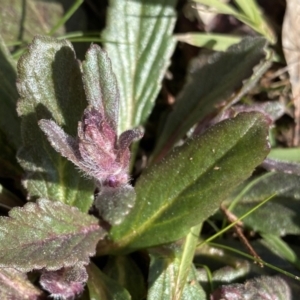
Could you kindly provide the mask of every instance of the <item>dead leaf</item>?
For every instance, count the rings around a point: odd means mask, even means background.
[[[294,102],[295,110],[295,125],[294,138],[293,142],[294,146],[298,146],[300,143],[300,4],[299,0],[287,0],[287,6],[284,19],[282,33],[282,41],[283,49],[286,61],[288,66]]]

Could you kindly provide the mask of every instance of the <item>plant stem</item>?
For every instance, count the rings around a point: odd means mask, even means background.
[[[202,223],[200,224],[195,226],[191,228],[186,238],[181,254],[180,264],[174,289],[173,288],[174,293],[172,299],[176,300],[180,300],[183,290],[185,284],[189,273],[194,256],[195,250],[197,246],[199,235],[202,227]]]

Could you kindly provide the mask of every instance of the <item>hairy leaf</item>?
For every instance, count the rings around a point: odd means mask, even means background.
[[[18,111],[22,118],[22,135],[23,145],[19,153],[19,160],[27,172],[24,184],[31,196],[44,197],[51,200],[56,200],[79,207],[83,212],[88,210],[93,200],[93,183],[82,177],[72,164],[58,154],[51,146],[37,124],[40,119],[53,119],[58,124],[64,127],[67,133],[74,135],[77,130],[77,124],[81,117],[84,109],[87,105],[82,82],[80,67],[71,44],[65,40],[61,41],[51,38],[38,36],[33,41],[28,50],[20,59],[18,65],[18,88],[21,98],[18,105]]]
[[[284,106],[275,101],[275,103],[271,102],[265,102],[260,104],[246,105],[235,105],[229,109],[223,110],[213,118],[209,118],[205,121],[198,124],[193,131],[193,136],[196,136],[204,132],[210,127],[216,124],[221,121],[231,118],[242,112],[250,112],[254,111],[259,112],[265,115],[269,120],[270,125],[272,124],[284,114]]]
[[[169,115],[158,140],[153,156],[154,161],[160,160],[185,133],[194,125],[215,109],[216,104],[227,99],[235,90],[242,85],[242,81],[251,75],[253,69],[265,55],[264,50],[266,42],[263,38],[245,38],[242,42],[229,48],[227,52],[214,54],[199,65],[194,64],[186,84],[182,91],[177,98],[173,110]]]
[[[87,285],[88,286],[90,298],[94,300],[130,300],[132,299],[130,295],[126,289],[122,287],[114,280],[105,275],[97,266],[92,263],[87,267],[89,278]]]
[[[0,237],[1,241],[0,250],[0,267],[12,267],[23,271],[27,271],[44,268],[48,270],[57,270],[63,267],[70,267],[77,263],[87,264],[90,256],[94,254],[96,245],[99,240],[104,237],[105,231],[99,227],[97,219],[81,212],[77,208],[66,205],[60,202],[53,202],[45,199],[41,199],[34,203],[28,203],[22,208],[14,208],[9,213],[9,217],[4,217],[0,218]]]
[[[250,299],[248,300],[267,299],[290,300],[292,299],[291,291],[286,281],[279,277],[261,276],[263,277],[253,279],[248,281],[244,284],[232,284],[227,286],[223,286],[214,292],[210,297],[211,300],[230,300],[234,299],[239,300]]]
[[[223,283],[224,284],[237,281],[245,277],[255,270],[255,266],[251,266],[251,264],[249,261],[240,259],[240,258],[228,255],[224,255],[223,260],[221,261],[225,262],[225,266],[220,268],[216,270],[211,274],[212,278],[207,277],[207,281],[213,280],[215,283],[219,284]],[[213,260],[216,260],[220,257],[216,257],[216,253],[211,252]],[[236,250],[244,251],[244,246],[239,243],[240,248]],[[213,250],[211,247],[210,249],[212,252]],[[220,252],[220,256],[222,255]]]
[[[118,123],[119,103],[119,94],[118,87],[115,75],[112,70],[111,62],[106,53],[98,45],[92,45],[86,54],[86,58],[83,64],[83,77],[87,99],[90,105],[100,112],[103,117],[104,115],[114,131],[117,130]]]
[[[300,221],[299,217],[300,211],[300,176],[291,174],[275,173],[268,173],[246,183],[237,189],[233,195],[224,202],[226,206],[236,198],[235,202],[231,205],[232,211],[236,216],[240,216],[244,214],[256,205],[271,196],[275,194],[275,197],[244,219],[243,223],[257,231],[261,231],[267,233],[279,235],[294,234],[300,234]]]
[[[26,274],[12,268],[0,268],[0,296],[2,300],[22,299],[31,300],[35,300],[42,299],[43,294],[41,290],[37,289],[27,278]]]
[[[129,147],[133,140],[139,138],[141,134],[138,130],[130,130],[126,131],[118,138],[115,130],[113,129],[104,115],[93,107],[89,107],[85,109],[82,119],[78,124],[78,133],[76,139],[65,133],[56,123],[50,120],[40,120],[39,125],[46,135],[53,148],[73,163],[87,175],[93,177],[96,183],[100,187],[109,187],[111,188],[122,187],[128,184],[129,178],[129,174],[130,152]]]
[[[116,225],[121,224],[126,216],[135,205],[136,195],[133,187],[129,185],[122,186],[124,187],[115,188],[103,187],[97,196],[95,200],[95,206],[98,210],[100,216],[111,225]]]
[[[175,41],[172,37],[176,16],[175,10],[176,0],[164,0],[166,1],[154,0],[150,1],[146,0],[139,1],[131,0],[127,1],[121,0],[111,0],[108,12],[107,27],[102,36],[105,41],[104,45],[112,62],[113,69],[116,74],[120,90],[120,117],[119,132],[138,126],[146,120],[151,111],[158,93],[161,87],[161,81],[167,67],[175,45]]]
[[[278,101],[265,101],[267,102],[253,104],[251,105],[235,105],[232,109],[236,111],[237,112],[246,112],[255,111],[260,112],[266,115],[270,120],[273,123],[278,119],[284,115],[285,108],[283,104]]]
[[[62,268],[56,271],[44,271],[41,276],[40,281],[41,286],[50,293],[52,298],[59,299],[74,299],[74,297],[82,293],[84,288],[84,284],[87,282],[88,276],[86,269],[83,265],[77,264],[74,266],[66,268]]]
[[[240,113],[236,118],[223,121],[211,128],[203,135],[190,141],[181,148],[176,148],[165,160],[149,168],[140,178],[135,187],[137,197],[135,207],[121,225],[112,227],[110,234],[112,244],[103,245],[103,248],[99,247],[98,252],[112,251],[125,246],[129,250],[161,244],[176,240],[184,236],[190,228],[202,222],[216,211],[221,201],[240,183],[248,177],[257,165],[261,163],[269,151],[267,139],[268,126],[264,116],[259,113]]]
[[[277,172],[281,172],[289,174],[294,174],[300,176],[300,164],[297,162],[293,162],[277,160],[277,159],[266,158],[262,164],[261,166],[267,170],[268,171]]]

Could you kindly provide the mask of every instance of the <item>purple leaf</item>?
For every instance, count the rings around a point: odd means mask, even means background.
[[[262,277],[253,279],[248,281],[244,284],[234,284],[223,286],[219,288],[210,295],[210,300],[246,300],[244,299],[251,300],[266,299],[291,300],[291,292],[290,288],[284,279],[279,277],[262,276]]]
[[[50,120],[41,120],[40,119],[39,124],[40,127],[47,136],[53,148],[63,156],[67,158],[71,161],[76,165],[79,166],[80,154],[79,156],[78,142],[73,138],[64,132],[54,121]]]
[[[142,130],[139,128],[134,128],[136,129],[128,130],[126,131],[121,134],[119,138],[119,146],[121,150],[128,148],[131,144],[132,142],[137,141],[142,138],[143,134]]]
[[[88,275],[86,269],[83,265],[77,264],[75,266],[66,268],[62,268],[56,271],[44,271],[41,276],[40,281],[41,286],[51,294],[51,297],[61,299],[74,299],[75,297],[83,292],[84,286],[88,279]]]
[[[192,135],[199,135],[209,128],[218,123],[224,120],[235,117],[238,113],[245,112],[253,112],[255,111],[260,112],[265,115],[267,121],[268,120],[270,125],[272,124],[284,114],[284,106],[279,102],[274,102],[268,101],[270,102],[251,104],[253,105],[236,105],[220,112],[218,115],[211,119],[209,117],[201,121],[196,127]]]
[[[26,274],[16,270],[12,268],[0,268],[0,299],[5,299],[9,300],[18,299],[22,299],[33,300],[44,299],[46,298],[42,291],[36,288],[27,278]]]
[[[63,267],[70,267],[77,263],[88,264],[90,256],[94,255],[97,242],[104,237],[106,233],[98,224],[98,220],[94,217],[81,212],[75,207],[69,206],[60,202],[55,202],[44,199],[40,199],[35,203],[28,203],[23,207],[14,208],[9,213],[9,217],[0,217],[0,267],[12,267],[24,271],[29,271],[33,269],[38,269],[57,270]]]
[[[119,149],[120,149],[118,153],[118,161],[123,164],[130,159],[130,155],[129,146],[130,146],[132,142],[137,141],[142,138],[143,134],[142,130],[139,128],[134,128],[136,129],[128,130],[126,131],[121,134],[118,141]]]
[[[280,160],[268,158],[267,159],[266,158],[262,164],[262,167],[269,171],[274,171],[281,172],[289,174],[294,174],[300,176],[300,164],[295,162],[280,161]]]
[[[130,160],[130,154],[129,147],[132,142],[142,136],[141,132],[137,129],[125,131],[117,140],[117,133],[111,126],[103,115],[93,107],[88,107],[84,112],[82,121],[78,123],[78,136],[76,140],[68,135],[53,121],[42,120],[38,123],[43,130],[54,149],[71,161],[84,172],[95,179],[98,186],[106,186],[115,187],[127,185],[129,178],[128,172]]]

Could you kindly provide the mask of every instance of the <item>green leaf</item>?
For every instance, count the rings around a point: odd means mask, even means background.
[[[266,44],[265,40],[261,38],[245,38],[242,42],[229,48],[227,52],[214,54],[206,60],[205,64],[199,67],[195,66],[183,90],[177,99],[174,108],[168,117],[157,143],[153,156],[153,161],[161,159],[184,134],[194,125],[214,110],[216,105],[231,95],[236,89],[242,85],[242,81],[251,75],[253,69],[265,55],[264,48]]]
[[[265,174],[248,182],[237,189],[233,195],[224,202],[225,206],[230,204],[233,213],[237,216],[241,216],[262,201],[275,194],[275,196],[268,202],[243,220],[243,223],[247,226],[252,228],[256,231],[278,235],[282,236],[288,234],[300,234],[300,204],[300,176],[291,174],[277,173],[274,172]]]
[[[216,13],[227,14],[237,17],[239,13],[238,12],[237,10],[230,5],[219,0],[194,0],[194,1],[213,8],[218,12]]]
[[[31,196],[45,197],[51,200],[57,200],[77,207],[86,212],[91,206],[93,199],[93,182],[82,177],[72,164],[54,150],[37,124],[40,119],[51,119],[63,127],[68,134],[74,137],[77,130],[77,125],[87,104],[82,83],[80,66],[76,58],[72,45],[66,40],[59,41],[53,38],[37,36],[33,41],[28,50],[20,59],[18,65],[18,88],[21,98],[18,105],[18,111],[22,118],[22,134],[23,146],[20,150],[19,155],[20,163],[27,172],[24,184]]]
[[[200,47],[204,47],[216,51],[226,51],[228,47],[240,42],[242,39],[242,37],[231,35],[220,34],[210,33],[195,33],[191,32],[189,33],[181,34],[177,34],[176,37],[178,41],[184,42],[194,46]]]
[[[240,10],[237,9],[232,5],[225,3],[221,0],[194,0],[194,1],[212,8],[217,12],[215,13],[223,14],[227,14],[232,16],[236,18],[253,29],[267,38],[270,42],[274,44],[276,42],[276,38],[274,32],[262,16],[260,10],[255,1],[251,0],[235,0],[238,7],[239,5]]]
[[[273,148],[275,149],[271,149],[270,154],[269,152],[268,158],[282,161],[295,162],[300,162],[300,148]]]
[[[105,231],[99,227],[98,220],[94,217],[81,212],[76,207],[72,207],[59,202],[55,202],[44,199],[40,199],[35,203],[27,203],[24,207],[12,209],[9,213],[9,217],[0,217],[0,235],[1,239],[0,252],[0,267],[11,267],[23,271],[27,271],[44,268],[48,270],[57,270],[63,267],[70,267],[77,263],[87,264],[90,256],[94,254],[97,242],[105,236]]]
[[[89,291],[90,299],[97,300],[131,300],[130,294],[114,280],[105,275],[97,266],[92,263],[87,267],[89,278],[87,283]]]
[[[252,28],[259,33],[266,37],[270,42],[274,44],[276,41],[276,37],[272,29],[267,22],[267,18],[266,17],[262,15],[260,7],[257,4],[255,0],[235,0],[236,3],[239,7],[242,13],[246,17],[238,18],[238,19],[246,24]]]
[[[26,274],[20,272],[12,268],[0,268],[0,296],[2,300],[19,299],[26,299],[31,300],[42,299],[43,292],[35,287],[27,278]]]
[[[255,112],[241,113],[235,118],[223,121],[206,131],[203,135],[192,140],[180,148],[176,148],[165,160],[149,168],[140,178],[135,187],[137,197],[135,207],[121,225],[112,227],[110,234],[112,244],[103,245],[97,250],[101,252],[108,252],[126,247],[127,251],[162,244],[176,240],[186,235],[190,228],[202,222],[216,211],[220,203],[233,189],[237,185],[250,176],[254,168],[261,163],[269,151],[267,139],[268,126],[263,115]]]
[[[185,300],[196,299],[203,300],[207,299],[206,295],[204,291],[199,284],[196,278],[195,269],[193,266],[189,269],[188,277],[184,285],[182,295],[175,294],[177,291],[174,287],[176,283],[177,277],[179,270],[179,260],[175,259],[171,257],[164,257],[156,253],[152,252],[150,256],[151,257],[148,283],[149,289],[147,300],[154,300],[158,299],[165,300]]]
[[[260,14],[259,9],[255,1],[251,0],[246,0],[248,1],[242,0],[235,0],[236,4],[238,5],[240,9],[243,13],[247,17],[254,22],[258,22],[258,21],[260,18]]]
[[[135,300],[143,299],[146,294],[146,290],[144,278],[142,272],[132,259],[128,256],[110,256],[108,261],[104,268],[103,272],[112,279],[119,283],[123,287],[130,293],[132,299]]]
[[[176,17],[175,7],[177,2],[176,0],[165,0],[167,1],[154,0],[150,1],[146,0],[139,1],[133,0],[111,0],[108,11],[107,22],[107,27],[102,36],[105,41],[104,45],[112,62],[113,69],[116,74],[120,90],[120,116],[119,133],[137,126],[146,120],[152,109],[157,95],[161,87],[161,82],[167,67],[175,45],[175,39],[172,38]]]

